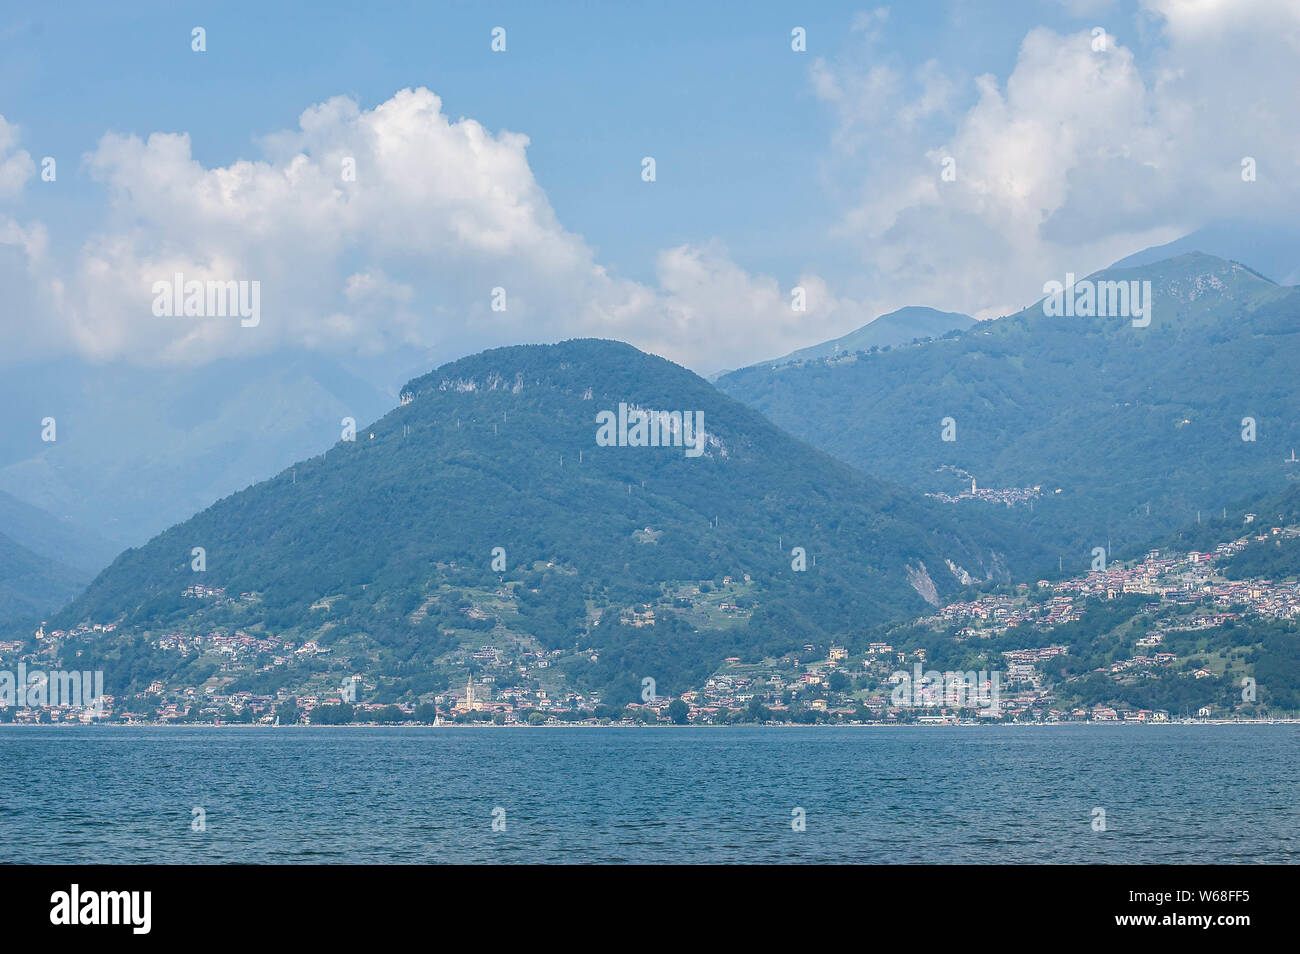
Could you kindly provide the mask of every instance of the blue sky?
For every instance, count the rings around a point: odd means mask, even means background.
[[[292,125],[305,106],[344,93],[371,107],[407,86],[426,86],[443,97],[447,113],[529,135],[529,161],[565,224],[597,246],[603,259],[630,277],[649,280],[659,248],[719,236],[740,260],[762,271],[799,271],[809,253],[835,254],[823,231],[835,214],[835,200],[819,182],[819,166],[836,120],[817,99],[807,75],[811,59],[853,56],[862,42],[851,26],[862,5],[850,3],[511,3],[390,4],[391,16],[350,3],[134,3],[129,13],[101,3],[70,3],[20,16],[4,30],[0,74],[4,116],[23,127],[25,143],[42,154],[78,159],[106,133],[190,132],[196,158],[210,167],[257,155],[257,137]],[[1052,4],[923,2],[890,8],[888,58],[906,64],[936,57],[967,73],[1008,73],[1025,30],[1043,21],[1065,27],[1091,22]],[[80,226],[93,211],[98,186],[80,175],[42,204],[52,218]],[[659,188],[645,189],[638,176],[642,155],[656,156]],[[790,50],[790,29],[805,27],[809,49],[802,57]],[[189,47],[193,26],[207,29],[208,52],[197,56]],[[490,52],[490,29],[507,28],[507,52]]]
[[[168,196],[161,171],[131,177],[120,156],[105,167],[89,159],[107,133],[146,141],[154,133],[188,134],[190,158],[206,171],[268,159],[264,138],[295,129],[304,110],[340,95],[371,111],[409,87],[435,93],[446,121],[472,120],[492,134],[525,134],[528,181],[510,180],[501,189],[539,188],[557,228],[583,247],[582,275],[555,289],[534,285],[554,262],[544,251],[521,278],[510,271],[525,251],[505,251],[501,269],[539,313],[486,331],[469,320],[412,330],[427,315],[471,312],[485,295],[451,287],[484,261],[478,256],[444,280],[379,249],[352,224],[345,250],[301,265],[383,277],[410,310],[402,333],[367,337],[367,315],[348,313],[349,329],[310,347],[408,347],[419,341],[443,353],[519,338],[607,332],[704,369],[740,363],[845,332],[890,307],[921,303],[988,317],[1018,305],[1060,267],[1084,272],[1155,241],[1166,241],[1240,204],[1231,192],[1204,197],[1204,183],[1221,172],[1230,191],[1236,157],[1250,150],[1286,155],[1286,137],[1262,143],[1245,128],[1224,130],[1225,155],[1187,162],[1205,143],[1185,119],[1212,88],[1237,97],[1290,50],[1296,24],[1285,3],[1245,2],[1232,14],[1213,2],[936,2],[865,6],[847,3],[650,4],[135,4],[129,13],[96,2],[17,12],[0,30],[0,114],[10,128],[8,154],[58,158],[57,183],[32,178],[0,198],[0,213],[27,237],[40,225],[47,242],[38,272],[65,292],[53,306],[47,288],[30,288],[31,307],[79,309],[71,345],[104,357],[176,359],[180,351],[133,339],[129,306],[94,315],[108,293],[92,286],[75,307],[67,302],[88,243],[109,247],[134,228],[148,233],[124,267],[156,268],[162,258],[191,253],[199,264],[233,260],[272,276],[287,264],[235,246],[183,248],[202,220],[171,236],[157,219]],[[762,318],[791,287],[810,278],[826,285],[808,319]],[[940,156],[960,145],[962,205],[924,193]],[[1078,128],[1077,143],[1056,157],[1046,148],[1054,122]],[[1280,186],[1261,207],[1293,210],[1295,186]],[[1020,166],[1015,138],[1028,130],[1022,145],[1056,173]],[[591,270],[630,284],[617,291],[588,287]],[[288,331],[263,335],[263,349],[312,337]],[[1252,104],[1259,125],[1286,103],[1267,99]],[[1101,54],[1087,46],[1093,26],[1105,28],[1110,46]],[[658,181],[641,182],[640,159],[655,156]],[[1173,70],[1195,73],[1182,90],[1159,79]],[[1091,221],[1088,210],[1111,202],[1117,211],[1107,222]],[[507,52],[489,50],[494,26],[507,28]],[[806,28],[808,52],[791,51],[790,30]],[[189,49],[193,26],[206,29],[207,51]],[[397,216],[374,226],[392,235],[411,225]],[[1160,189],[1143,181],[1141,169],[1158,169]],[[564,319],[598,299],[592,317]],[[291,250],[301,238],[286,232],[278,248]],[[94,325],[113,329],[98,348]],[[448,158],[429,155],[430,176]],[[204,340],[214,356],[231,350]],[[1256,60],[1246,52],[1271,40]]]

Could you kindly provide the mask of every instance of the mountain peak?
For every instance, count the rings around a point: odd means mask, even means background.
[[[1273,298],[1285,295],[1287,290],[1245,265],[1202,252],[1194,251],[1163,260],[1128,268],[1108,268],[1087,277],[1094,281],[1149,282],[1157,322],[1162,317],[1184,323],[1206,318],[1222,321],[1221,305],[1232,303],[1242,307],[1255,307]]]
[[[907,306],[882,315],[849,333],[790,353],[780,358],[758,363],[752,367],[776,367],[802,361],[817,360],[879,348],[909,344],[915,340],[941,337],[954,330],[964,330],[974,325],[976,320],[962,313],[947,312],[924,306]]]
[[[442,390],[457,386],[470,389],[482,387],[493,391],[506,385],[505,378],[526,380],[556,384],[573,384],[584,380],[589,385],[592,372],[608,373],[639,369],[652,370],[681,381],[695,380],[705,385],[704,380],[688,370],[664,358],[644,352],[629,344],[615,339],[575,338],[554,343],[502,346],[453,360],[409,381],[402,391],[413,395],[432,390]]]
[[[1117,261],[1110,268],[1131,268],[1171,259],[1185,252],[1199,252],[1237,263],[1247,263],[1256,274],[1270,276],[1282,285],[1300,284],[1300,261],[1295,250],[1300,247],[1300,229],[1293,225],[1270,226],[1254,222],[1225,221],[1206,225],[1172,242],[1142,250]]]
[[[1222,278],[1233,277],[1273,286],[1277,283],[1244,264],[1200,251],[1191,251],[1165,259],[1125,266],[1118,263],[1095,273],[1089,277],[1116,275],[1120,273],[1139,274],[1144,279],[1154,281],[1176,281],[1191,277],[1203,277],[1216,276]]]
[[[661,688],[686,688],[708,675],[725,655],[779,653],[872,620],[912,614],[970,579],[1005,574],[1005,547],[981,544],[937,505],[861,474],[804,444],[684,368],[616,341],[581,339],[551,344],[501,348],[453,361],[409,382],[400,406],[322,454],[221,501],[114,562],[56,622],[116,621],[120,637],[232,627],[270,639],[325,648],[333,661],[373,675],[395,699],[436,692],[485,639],[568,655],[568,684],[601,689],[607,699],[636,699],[642,675],[653,674]],[[615,442],[600,439],[600,414],[635,412],[660,413],[659,433],[673,433],[672,413],[698,424],[707,444],[704,454],[687,454],[685,444],[633,440],[630,424]],[[321,671],[297,665],[275,672],[275,685],[322,691]],[[656,624],[625,626],[619,620],[645,607]],[[154,673],[176,664],[157,652]],[[204,569],[194,570],[194,547],[203,547]],[[263,690],[271,677],[241,676]]]

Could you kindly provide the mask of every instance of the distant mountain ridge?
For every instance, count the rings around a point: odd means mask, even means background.
[[[976,319],[964,314],[940,311],[929,307],[909,306],[881,316],[848,334],[797,350],[780,358],[758,363],[755,367],[774,367],[803,361],[818,360],[873,349],[907,344],[917,339],[937,338],[955,330],[966,330],[976,323]]]
[[[28,636],[27,627],[47,617],[73,597],[85,583],[84,576],[64,565],[35,553],[0,532],[0,632],[17,627],[14,636]]]
[[[0,532],[37,555],[65,565],[76,573],[86,583],[122,549],[97,534],[66,519],[60,519],[0,490]]]
[[[982,488],[1041,487],[1040,499],[1003,513],[1057,549],[1065,572],[1086,567],[1093,548],[1140,547],[1153,537],[1195,521],[1197,509],[1217,509],[1253,490],[1278,489],[1286,479],[1283,459],[1300,441],[1300,381],[1292,365],[1300,349],[1300,289],[1278,286],[1245,266],[1195,252],[1137,268],[1103,270],[1090,281],[1151,281],[1155,309],[1149,327],[1134,327],[1129,317],[1047,317],[1041,304],[928,346],[781,369],[749,368],[721,377],[717,385],[798,436],[871,474],[922,490],[957,494],[972,476]],[[952,420],[955,440],[943,440],[944,420]],[[1253,440],[1243,440],[1247,418],[1254,420]],[[973,500],[955,507],[981,507]]]
[[[91,531],[65,520],[61,520],[0,490],[0,629],[13,626],[32,627],[64,605],[92,579],[95,574],[113,558],[120,549]]]
[[[1262,277],[1282,285],[1300,285],[1300,228],[1293,226],[1264,226],[1251,222],[1219,222],[1204,226],[1174,241],[1131,254],[1110,265],[1112,269],[1141,267],[1189,253],[1197,252],[1248,266]]]
[[[291,461],[322,450],[339,438],[343,416],[368,421],[391,405],[392,398],[324,358],[271,355],[237,361],[225,360],[194,368],[113,366],[98,367],[70,359],[7,367],[0,377],[0,398],[19,425],[0,433],[0,490],[68,525],[87,528],[87,542],[80,562],[92,575],[125,546],[138,544],[224,495],[273,474]],[[42,440],[43,420],[55,421],[54,441]],[[4,531],[4,510],[0,506],[0,531]]]

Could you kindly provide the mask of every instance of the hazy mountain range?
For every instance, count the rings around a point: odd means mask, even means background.
[[[122,365],[103,367],[67,360],[8,368],[0,383],[0,395],[15,426],[6,428],[0,441],[0,490],[88,531],[94,541],[108,541],[114,550],[137,544],[224,495],[272,474],[290,461],[319,451],[338,438],[342,416],[371,421],[394,399],[329,360],[268,356],[238,361],[226,360],[199,367],[140,368]],[[63,562],[86,564],[103,549],[93,542],[82,559],[66,554]],[[43,440],[43,420],[53,418],[55,441]]]
[[[1245,264],[1280,285],[1300,285],[1300,228],[1275,226],[1267,227],[1252,223],[1228,221],[1205,226],[1173,242],[1140,251],[1115,262],[1111,268],[1130,268],[1143,266],[1191,252],[1199,252]]]
[[[953,331],[966,330],[975,324],[975,319],[963,314],[939,311],[928,307],[910,306],[882,315],[865,325],[843,336],[797,350],[781,358],[759,363],[758,367],[771,367],[850,354],[855,352],[910,343],[917,339],[936,338]]]
[[[85,577],[64,565],[34,552],[5,535],[0,534],[0,629],[10,626],[18,626],[20,630],[26,630],[32,622],[73,597],[85,584]]]
[[[919,307],[901,309],[843,336],[707,382],[682,368],[611,341],[500,349],[454,362],[409,383],[410,403],[326,360],[272,356],[199,368],[144,371],[66,361],[7,369],[0,393],[24,427],[6,429],[0,442],[0,624],[20,628],[62,606],[125,546],[130,546],[56,622],[123,619],[134,633],[181,625],[228,625],[312,634],[358,657],[433,666],[481,604],[493,602],[490,625],[543,644],[581,639],[605,648],[582,683],[613,687],[648,660],[688,681],[724,652],[758,652],[859,624],[914,614],[969,582],[1086,569],[1094,545],[1126,553],[1250,497],[1281,493],[1300,467],[1283,461],[1300,442],[1293,355],[1300,353],[1300,292],[1263,276],[1291,274],[1284,246],[1260,270],[1199,252],[1152,260],[1162,249],[1134,255],[1093,278],[1152,282],[1152,322],[1136,328],[1128,318],[1048,317],[1040,304],[994,322]],[[593,413],[622,402],[663,410],[703,411],[710,444],[698,460],[670,448],[597,448]],[[752,580],[751,603],[726,622],[685,614],[650,634],[597,622],[723,574]],[[1231,253],[1271,244],[1248,230],[1227,226],[1190,236]],[[1033,490],[1013,507],[962,496],[973,478],[982,490]],[[181,593],[200,580],[235,599],[216,607]],[[339,442],[344,416],[357,420],[357,441]],[[57,441],[41,442],[41,420],[57,419]],[[207,552],[202,578],[189,568],[197,545]],[[496,545],[507,552],[507,572],[489,569]],[[809,570],[792,570],[795,546],[804,548]]]
[[[984,490],[1039,489],[1037,496],[1010,509],[971,498],[953,506],[999,510],[1058,551],[1065,571],[1085,571],[1095,545],[1126,552],[1254,492],[1277,491],[1300,467],[1283,461],[1300,442],[1300,381],[1294,372],[1295,355],[1300,354],[1300,289],[1276,285],[1244,266],[1195,252],[1139,268],[1106,270],[1090,280],[1149,281],[1154,299],[1150,325],[1136,328],[1129,317],[1048,317],[1040,304],[1003,319],[983,322],[962,335],[850,358],[777,368],[753,367],[719,378],[718,387],[761,411],[781,427],[868,473],[921,491],[958,496],[974,481]]]

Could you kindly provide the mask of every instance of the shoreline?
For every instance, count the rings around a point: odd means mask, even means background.
[[[429,723],[373,723],[272,725],[255,723],[150,723],[132,722],[110,723],[0,723],[0,731],[9,728],[32,729],[98,729],[115,728],[138,729],[240,729],[281,730],[324,729],[331,730],[384,729],[399,730],[432,729],[534,730],[539,729],[652,729],[675,730],[752,729],[813,729],[822,730],[845,729],[972,729],[1009,728],[1044,729],[1071,727],[1092,727],[1104,729],[1233,726],[1300,725],[1300,716],[1274,719],[1204,720],[1173,721],[1156,723],[1112,722],[977,723],[973,722],[932,724],[900,723],[795,724],[781,723],[720,725],[704,724],[632,724],[622,723],[594,724],[581,722],[534,725],[523,723],[500,724],[488,723],[452,723],[435,726]]]

